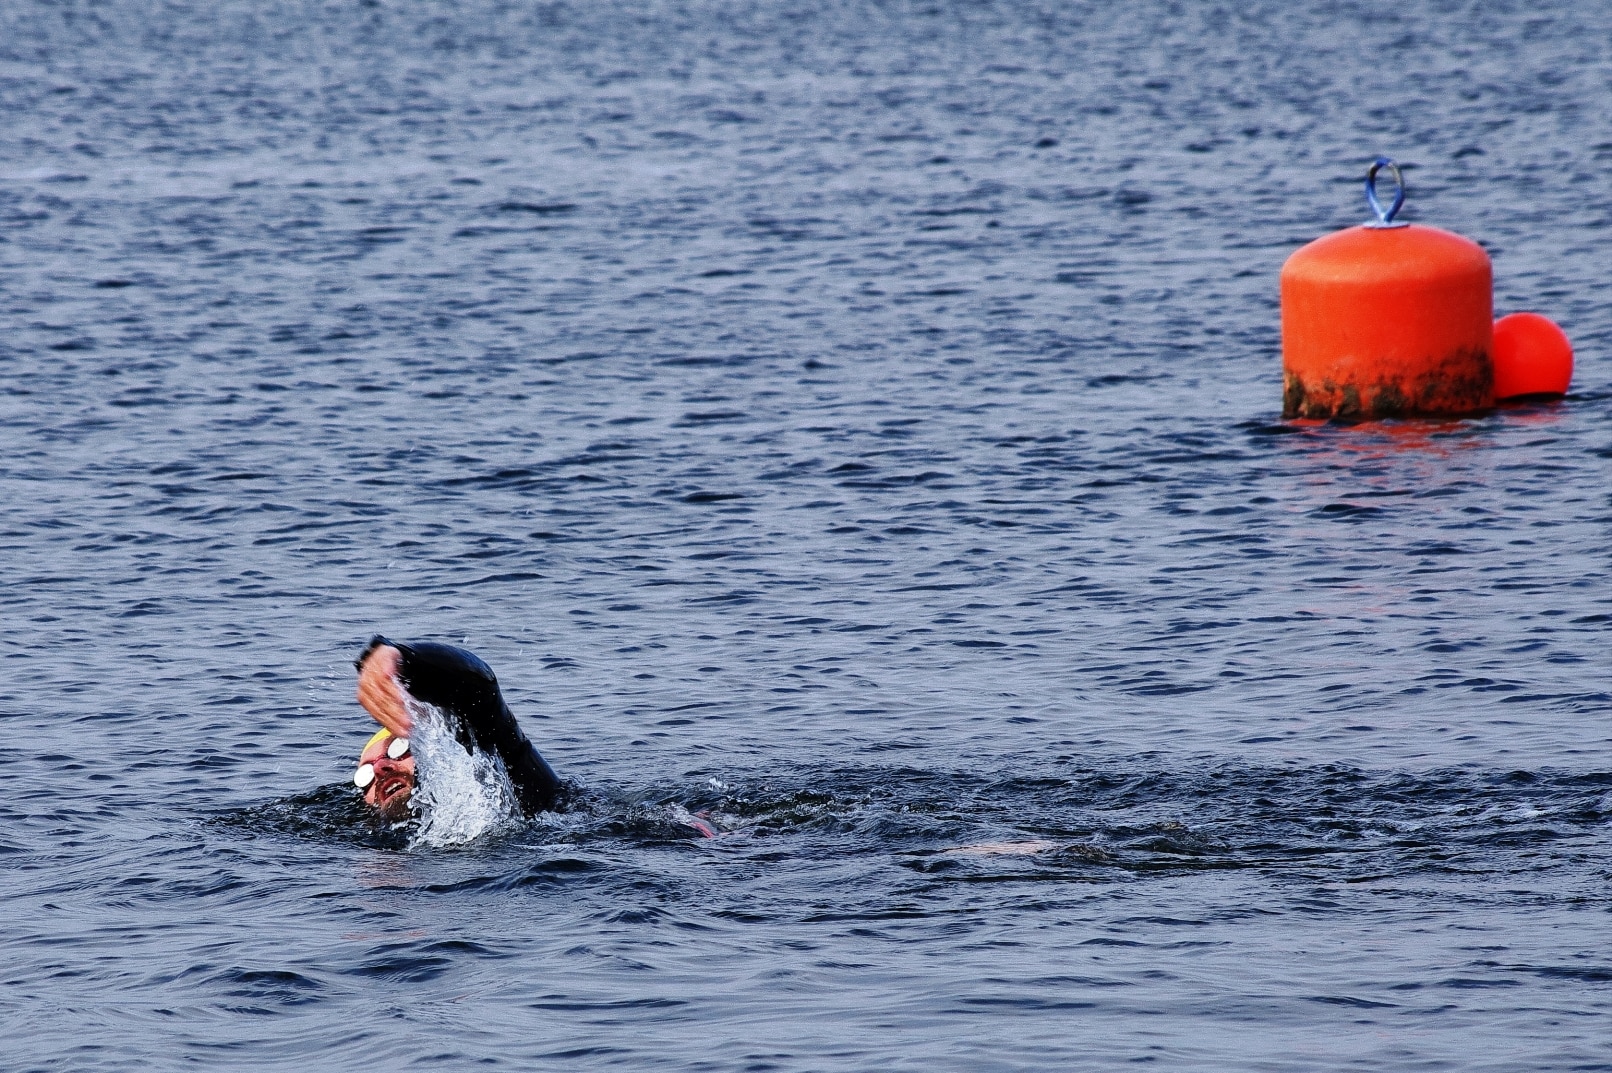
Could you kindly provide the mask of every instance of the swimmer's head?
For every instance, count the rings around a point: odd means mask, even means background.
[[[408,738],[395,737],[389,730],[382,729],[369,739],[361,754],[353,782],[364,792],[364,800],[388,820],[402,819],[408,814],[411,796],[415,786],[415,761]]]

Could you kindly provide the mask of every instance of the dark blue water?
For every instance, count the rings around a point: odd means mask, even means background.
[[[1612,688],[1608,687],[1612,304],[1612,10],[1598,4],[467,3],[15,0],[0,11],[0,683],[0,1067],[19,1070],[426,1068],[745,1070],[1304,1070],[1612,1070]],[[1276,272],[1300,243],[1366,218],[1358,180],[1378,152],[1407,163],[1408,216],[1472,236],[1494,256],[1497,311],[1543,311],[1572,335],[1579,365],[1570,397],[1462,421],[1319,427],[1281,424]],[[578,809],[455,847],[426,847],[367,823],[347,779],[371,724],[354,701],[351,660],[372,633],[466,644],[493,665],[528,733],[582,797]],[[681,809],[712,810],[733,833],[704,841],[676,821]]]

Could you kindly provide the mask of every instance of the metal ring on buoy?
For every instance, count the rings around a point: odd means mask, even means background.
[[[1377,217],[1376,222],[1367,222],[1364,226],[1375,229],[1396,228],[1408,226],[1405,222],[1394,222],[1394,218],[1403,205],[1406,197],[1406,188],[1399,165],[1389,157],[1377,157],[1368,170],[1365,182],[1365,193],[1369,205]],[[1396,192],[1392,204],[1385,211],[1378,197],[1376,189],[1376,178],[1379,171],[1386,167],[1391,171],[1396,185]]]

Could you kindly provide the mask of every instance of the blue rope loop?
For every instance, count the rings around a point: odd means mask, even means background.
[[[1375,222],[1369,222],[1364,225],[1370,228],[1394,228],[1408,226],[1403,222],[1394,223],[1394,218],[1403,205],[1406,194],[1405,184],[1398,164],[1390,158],[1378,156],[1370,166],[1365,181],[1365,192],[1368,203],[1377,218]],[[1376,177],[1383,167],[1391,171],[1396,188],[1392,203],[1385,211],[1376,189]]]

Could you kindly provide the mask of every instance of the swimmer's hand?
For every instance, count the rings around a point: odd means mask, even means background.
[[[375,720],[397,737],[406,738],[412,736],[412,719],[404,703],[402,688],[397,679],[400,657],[399,651],[390,645],[379,645],[368,654],[359,670],[357,699]]]

